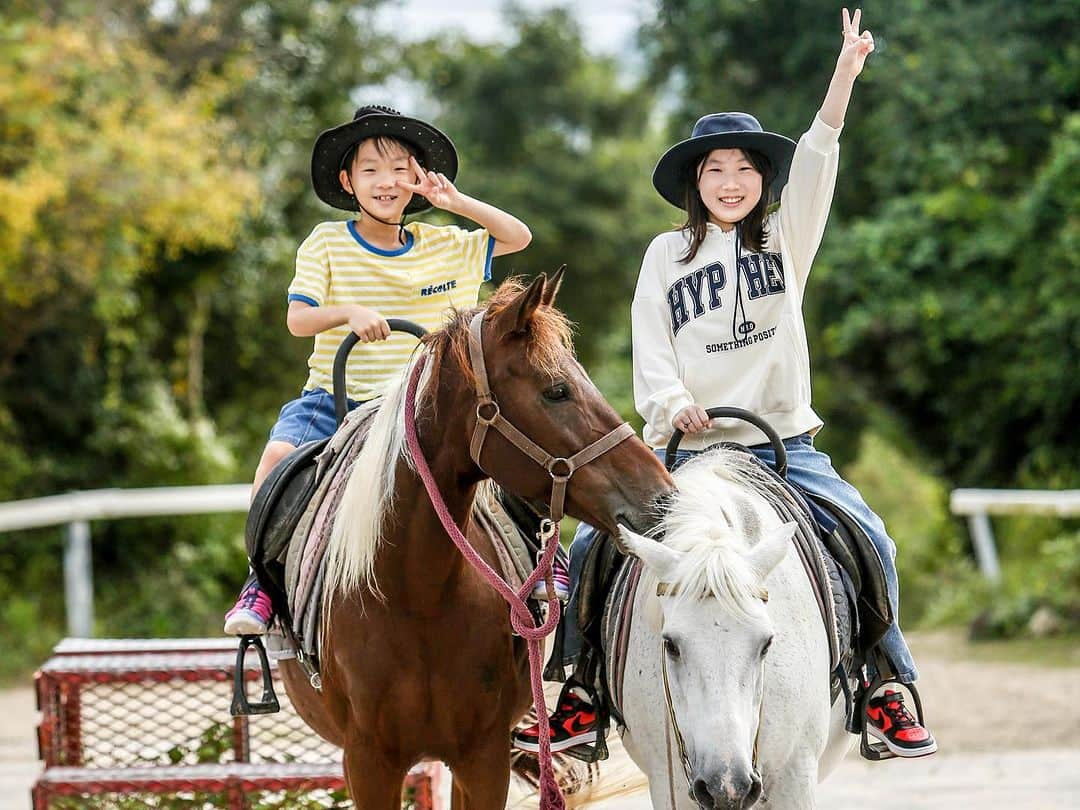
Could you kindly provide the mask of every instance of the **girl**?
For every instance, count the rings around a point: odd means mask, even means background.
[[[760,414],[786,440],[790,482],[837,504],[853,517],[873,541],[885,565],[894,615],[899,615],[894,545],[881,520],[834,470],[828,456],[814,449],[813,437],[824,424],[811,407],[810,365],[801,305],[813,258],[823,236],[838,166],[838,140],[853,85],[874,45],[870,31],[859,32],[861,12],[843,10],[843,44],[827,94],[817,116],[797,145],[784,136],[764,131],[754,116],[739,112],[707,114],[696,123],[689,139],[672,146],[660,159],[652,176],[655,188],[667,201],[687,212],[682,228],[658,235],[646,250],[632,306],[634,388],[636,408],[645,420],[644,439],[662,456],[675,427],[684,432],[682,459],[721,441],[737,441],[771,463],[773,453],[755,427],[733,420],[711,425],[704,408],[716,405],[737,406]],[[905,709],[901,693],[890,690],[870,702],[868,730],[898,756],[923,756],[937,750],[933,736]],[[569,682],[551,722],[552,729],[575,728],[573,744],[595,742],[595,730],[583,731],[585,717],[595,717],[587,691]],[[918,670],[896,622],[880,643],[901,683],[914,683]],[[574,540],[570,569],[572,581],[593,532],[585,527]],[[537,734],[531,728],[514,737],[520,747],[531,748]],[[770,214],[769,205],[778,195],[780,208]],[[566,637],[577,640],[576,627]]]

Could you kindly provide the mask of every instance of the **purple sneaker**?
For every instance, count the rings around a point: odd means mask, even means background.
[[[273,611],[270,598],[256,583],[249,585],[244,589],[235,605],[226,615],[225,619],[224,632],[229,635],[261,635],[266,633],[273,615]]]

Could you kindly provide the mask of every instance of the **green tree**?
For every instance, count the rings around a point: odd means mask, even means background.
[[[878,46],[857,86],[841,142],[841,167],[830,227],[820,252],[806,302],[817,381],[828,415],[851,448],[863,422],[849,403],[869,397],[887,404],[955,481],[986,486],[1038,480],[1075,484],[1080,470],[1073,422],[1080,408],[1080,391],[1073,371],[1080,342],[1080,292],[1075,245],[1077,213],[1076,123],[1080,54],[1072,35],[1080,16],[1075,3],[1052,3],[1030,8],[1007,2],[906,0],[863,9]],[[839,42],[839,9],[826,2],[661,1],[656,22],[644,33],[654,82],[679,90],[673,133],[682,134],[696,116],[714,109],[748,108],[769,128],[794,135],[804,130],[823,95]]]
[[[496,263],[499,274],[550,272],[565,262],[569,266],[559,303],[579,325],[578,351],[591,366],[600,359],[602,338],[609,330],[626,328],[631,297],[645,246],[656,232],[667,227],[673,212],[643,183],[657,157],[657,142],[649,133],[653,95],[621,76],[613,58],[591,55],[584,47],[579,26],[567,10],[555,9],[533,15],[513,6],[507,11],[511,32],[504,44],[480,45],[461,40],[427,43],[410,63],[430,99],[428,103],[464,155],[459,184],[463,190],[521,215],[533,231],[534,240],[526,253]]]
[[[44,5],[16,2],[0,12],[0,305],[0,501],[77,489],[246,480],[278,407],[302,382],[307,345],[287,335],[284,297],[298,241],[330,211],[315,204],[308,177],[309,145],[318,131],[351,115],[353,90],[385,76],[382,40],[368,23],[378,2],[234,2],[153,4],[124,0],[105,7],[85,0],[57,0]],[[161,522],[136,521],[94,525],[95,582],[103,631],[163,635],[208,631],[244,569],[240,517]],[[0,537],[1,639],[18,650],[28,637],[46,640],[60,627],[58,532],[37,531]],[[5,667],[26,665],[17,655]]]

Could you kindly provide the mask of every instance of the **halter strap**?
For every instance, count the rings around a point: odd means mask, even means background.
[[[575,471],[635,434],[633,429],[626,421],[570,457],[557,457],[548,452],[526,436],[504,417],[490,389],[483,352],[482,337],[483,320],[486,310],[481,310],[471,320],[469,330],[469,352],[472,369],[475,377],[478,402],[476,409],[476,424],[470,443],[470,456],[482,471],[481,454],[489,428],[493,428],[536,463],[547,470],[553,481],[550,503],[551,521],[557,524],[564,514],[565,495],[569,480]]]

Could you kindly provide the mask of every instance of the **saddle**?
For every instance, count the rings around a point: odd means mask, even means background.
[[[288,618],[288,609],[283,578],[276,563],[287,548],[293,532],[303,514],[320,478],[318,459],[330,439],[307,442],[292,452],[276,465],[257,491],[249,509],[245,530],[245,540],[249,560],[262,586],[271,596],[275,608]]]
[[[328,518],[332,518],[353,461],[359,453],[376,412],[376,408],[362,408],[349,413],[332,437],[302,445],[277,464],[257,491],[248,515],[245,537],[249,559],[262,587],[270,595],[279,628],[297,652],[297,660],[315,682],[318,669],[315,645],[306,641],[317,636],[319,590],[314,575],[319,569],[300,565],[310,536],[324,542],[329,535]],[[319,532],[310,531],[318,520]]]

